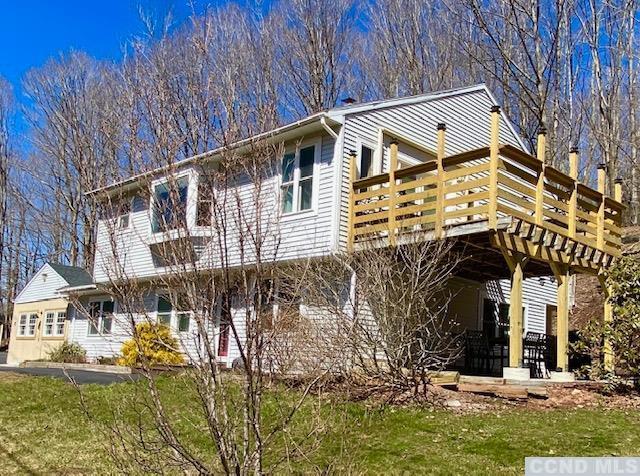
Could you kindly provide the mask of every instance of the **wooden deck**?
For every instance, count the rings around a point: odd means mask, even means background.
[[[567,264],[581,271],[597,273],[621,253],[622,211],[620,185],[616,184],[616,199],[605,196],[604,171],[599,169],[599,190],[592,189],[577,180],[577,152],[570,153],[571,171],[569,175],[544,164],[543,157],[532,156],[510,145],[494,144],[444,158],[444,128],[439,132],[439,151],[436,160],[398,169],[398,144],[392,142],[389,153],[390,171],[377,175],[357,180],[352,176],[350,203],[349,245],[354,251],[372,244],[400,244],[420,233],[427,240],[490,231],[492,247],[520,252],[533,259]],[[356,168],[355,159],[352,163],[352,175]]]

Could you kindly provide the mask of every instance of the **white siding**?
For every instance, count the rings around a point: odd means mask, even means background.
[[[524,324],[524,332],[528,331],[542,333],[546,333],[546,306],[551,305],[555,306],[557,301],[557,286],[554,280],[550,277],[542,277],[540,278],[528,278],[523,281],[523,304],[525,309]],[[487,297],[499,303],[510,303],[510,280],[501,280],[486,283],[483,297]]]
[[[317,183],[315,190],[314,209],[286,216],[280,216],[279,167],[271,172],[262,185],[261,215],[263,225],[269,229],[263,234],[269,236],[270,246],[263,249],[263,258],[267,260],[285,260],[318,256],[328,253],[332,244],[331,239],[334,210],[334,152],[335,140],[328,134],[307,138],[311,142],[318,141],[319,151],[314,179]],[[115,231],[115,240],[111,240],[114,231],[104,219],[99,221],[97,231],[97,247],[94,274],[95,281],[99,283],[107,282],[113,275],[115,255],[124,268],[118,273],[134,279],[162,274],[165,270],[155,264],[149,244],[151,239],[149,203],[144,208],[133,211],[130,216],[131,226],[125,230]],[[218,239],[209,239],[209,245],[202,249],[198,265],[207,268],[216,267],[220,256],[216,248]],[[234,223],[235,213],[226,228],[230,265],[239,264],[237,241],[238,232]],[[240,203],[253,204],[254,184],[241,180],[232,192],[240,198]],[[243,211],[250,216],[252,205],[247,205]]]
[[[14,302],[18,304],[46,300],[61,297],[57,290],[69,284],[49,265],[45,264],[31,279],[17,296]]]

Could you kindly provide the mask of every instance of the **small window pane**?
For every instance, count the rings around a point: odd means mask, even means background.
[[[284,183],[289,182],[293,180],[294,167],[295,163],[295,154],[291,153],[284,155],[283,159],[282,168],[282,182]]]
[[[299,164],[300,170],[300,177],[303,178],[308,177],[313,175],[314,156],[315,146],[311,146],[300,150],[300,160]]]
[[[118,227],[121,229],[123,229],[128,228],[129,224],[129,214],[127,214],[119,217]]]
[[[103,304],[103,308],[102,310],[103,314],[113,313],[114,311],[114,301],[104,301]]]
[[[181,313],[179,314],[178,315],[178,330],[181,332],[185,332],[189,331],[190,323],[190,314],[188,313]]]
[[[360,171],[359,178],[363,178],[372,175],[373,156],[373,152],[371,148],[364,146],[361,147],[360,167]]]
[[[158,313],[170,313],[172,310],[172,305],[170,301],[170,300],[163,296],[158,297],[158,305],[157,309]]]
[[[287,185],[282,187],[282,212],[287,213],[293,211],[293,185]]]
[[[300,182],[300,210],[309,210],[312,206],[312,199],[313,179],[307,179]]]
[[[110,334],[112,329],[112,323],[113,319],[111,314],[107,314],[102,317],[101,324],[101,330],[103,334]]]
[[[171,313],[158,313],[158,323],[165,326],[170,327],[171,325]]]

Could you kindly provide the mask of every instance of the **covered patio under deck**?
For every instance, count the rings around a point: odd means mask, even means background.
[[[445,156],[446,124],[438,124],[438,151],[423,150],[432,160],[408,167],[399,168],[398,151],[399,138],[390,142],[387,172],[357,180],[355,152],[351,160],[351,176],[348,247],[365,252],[368,246],[401,246],[419,237],[426,240],[449,238],[455,240],[455,248],[465,257],[459,275],[480,282],[505,278],[511,280],[506,366],[501,362],[504,378],[522,380],[530,377],[531,353],[528,342],[541,337],[523,335],[523,281],[525,277],[554,276],[557,287],[557,311],[555,357],[551,358],[547,347],[546,364],[554,366],[553,379],[570,380],[568,346],[569,290],[572,273],[587,273],[599,276],[604,286],[604,272],[621,253],[622,198],[620,181],[615,182],[613,198],[606,196],[605,167],[598,168],[597,191],[578,181],[578,150],[569,150],[569,175],[545,164],[545,130],[539,134],[536,157],[512,146],[499,144],[499,107],[491,109],[490,145],[451,156]],[[605,367],[613,371],[613,356],[605,344]],[[604,310],[605,320],[613,320],[612,307],[606,302]],[[493,348],[502,346],[504,359],[504,344],[490,343]]]

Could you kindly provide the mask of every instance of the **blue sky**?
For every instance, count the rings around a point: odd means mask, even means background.
[[[121,55],[122,45],[133,36],[143,31],[143,26],[138,13],[138,7],[161,17],[167,12],[171,11],[177,24],[184,21],[189,15],[191,10],[188,0],[68,0],[64,1],[44,0],[0,0],[0,74],[13,84],[17,101],[21,101],[20,81],[25,72],[34,67],[40,66],[49,58],[71,50],[82,50],[97,58],[118,60]],[[201,11],[213,1],[206,2],[195,0],[196,8]]]

